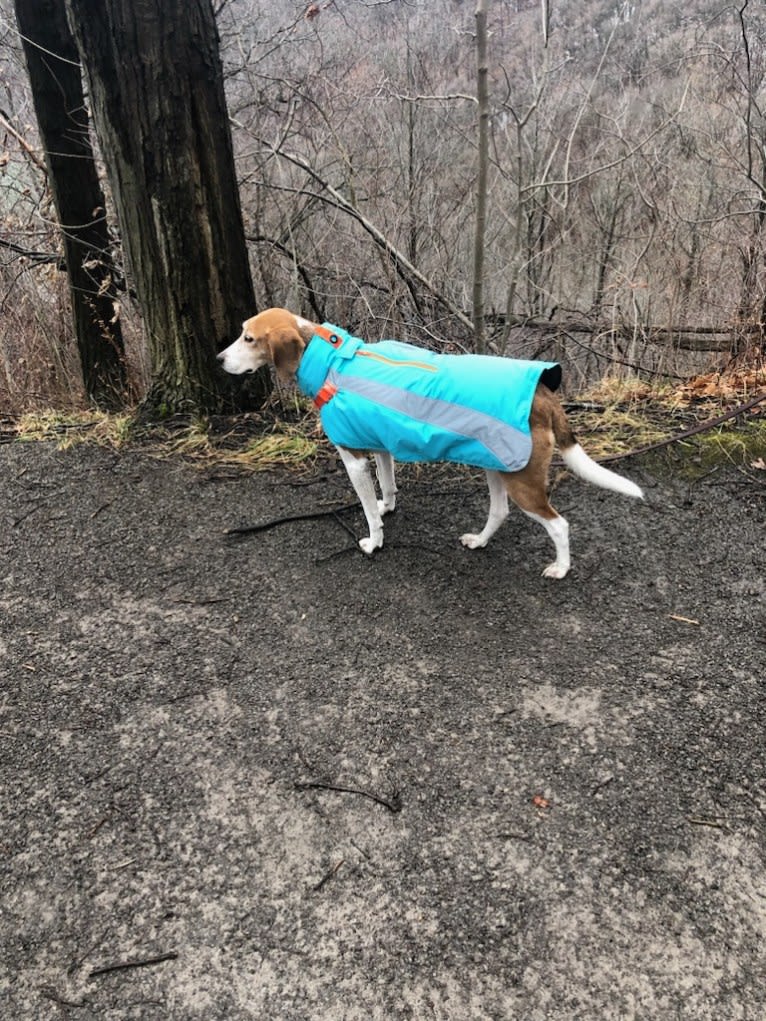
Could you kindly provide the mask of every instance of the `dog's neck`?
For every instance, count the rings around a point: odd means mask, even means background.
[[[352,358],[358,349],[363,346],[363,342],[346,331],[329,324],[318,325],[312,324],[314,331],[308,342],[301,358],[296,377],[297,384],[305,395],[314,398],[325,382],[334,364],[341,360]]]

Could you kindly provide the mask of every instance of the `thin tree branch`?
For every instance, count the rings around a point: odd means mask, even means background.
[[[298,790],[319,789],[362,796],[386,808],[393,814],[398,814],[402,809],[401,795],[395,790],[391,796],[387,798],[365,789],[317,781],[315,782],[295,782],[294,787]]]
[[[461,322],[469,331],[473,332],[473,324],[470,318],[460,309],[430,280],[414,266],[400,250],[396,248],[374,224],[369,220],[313,167],[300,156],[275,147],[266,140],[253,134],[257,141],[266,146],[274,155],[279,156],[303,170],[330,196],[334,205],[356,220],[382,250],[392,258],[395,267],[402,277],[410,276],[416,280],[453,316]],[[232,123],[242,130],[248,130],[244,125],[232,118]]]
[[[274,518],[255,525],[224,529],[224,535],[231,536],[240,536],[262,532],[281,525],[300,521],[318,519],[323,517],[334,516],[347,511],[358,509],[360,505],[358,501],[323,510],[311,511]]]
[[[44,174],[47,182],[48,173],[46,163],[37,154],[31,146],[13,126],[7,118],[0,112],[0,124],[14,137],[33,164]]]
[[[136,959],[131,959],[126,961],[100,967],[91,971],[89,976],[91,979],[103,975],[112,973],[116,971],[151,966],[168,961],[177,959],[178,953],[174,951],[148,958]]]

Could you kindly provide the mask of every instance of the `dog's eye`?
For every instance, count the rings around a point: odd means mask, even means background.
[[[251,344],[255,343],[255,338],[249,335],[245,334],[244,333],[243,338],[246,343]]]

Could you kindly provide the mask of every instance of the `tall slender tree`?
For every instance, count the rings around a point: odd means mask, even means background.
[[[86,393],[99,406],[114,410],[124,401],[126,386],[124,351],[116,298],[115,276],[106,219],[105,202],[92,150],[77,47],[67,21],[64,0],[14,0],[25,55],[39,130],[45,153],[49,181],[62,234],[71,295],[74,324]]]
[[[474,238],[473,271],[473,319],[476,350],[482,354],[486,349],[485,298],[484,294],[485,252],[489,158],[489,131],[490,109],[488,87],[488,32],[487,28],[488,0],[478,0],[475,12],[476,32],[478,135],[477,142],[478,154],[476,195],[476,216]]]
[[[219,411],[226,405],[226,386],[216,366],[215,353],[240,329],[241,321],[255,311],[223,84],[218,37],[211,0],[66,0],[89,84],[94,120],[115,199],[130,273],[142,309],[152,362],[152,381],[145,408],[162,413]],[[265,393],[266,383],[262,374],[259,388]]]

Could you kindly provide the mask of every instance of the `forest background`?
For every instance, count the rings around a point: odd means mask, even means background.
[[[766,340],[766,7],[750,2],[636,0],[488,1],[485,80],[477,53],[477,3],[458,0],[326,0],[320,3],[217,0],[214,5],[236,173],[256,308],[282,304],[314,319],[334,321],[371,340],[390,335],[440,349],[473,350],[563,360],[573,389],[610,373],[684,380],[711,364],[762,362]],[[8,414],[41,407],[82,407],[88,400],[78,353],[63,243],[53,203],[48,163],[38,134],[20,32],[11,0],[0,0],[0,405]],[[156,369],[147,343],[146,310],[136,292],[112,191],[92,124],[87,126],[105,198],[109,272],[93,289],[106,295],[123,337],[130,403],[147,395]],[[481,210],[482,126],[485,130],[486,210]]]

